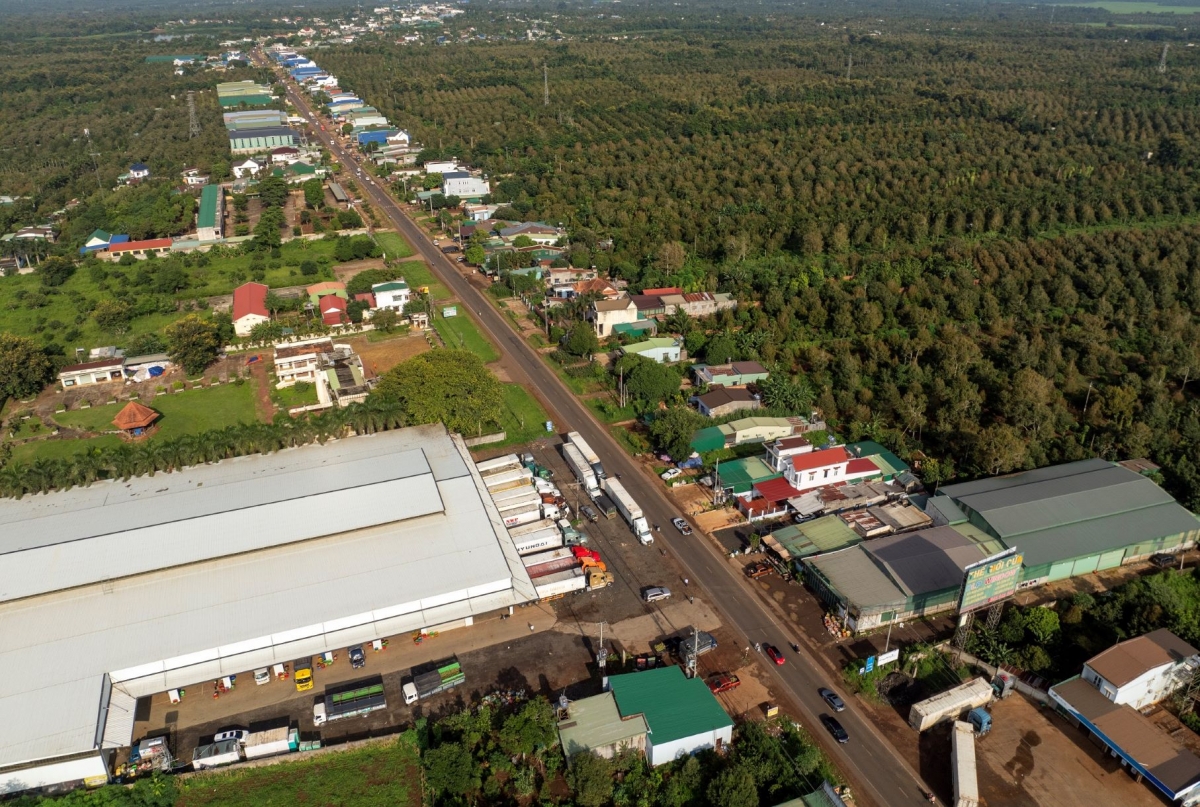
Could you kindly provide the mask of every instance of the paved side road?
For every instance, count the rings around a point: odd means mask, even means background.
[[[599,455],[608,474],[620,474],[627,489],[640,503],[650,522],[664,527],[653,548],[638,547],[635,551],[653,551],[664,544],[675,555],[694,585],[701,585],[724,615],[724,621],[745,636],[749,644],[770,643],[784,649],[788,662],[782,667],[768,665],[782,690],[791,696],[810,729],[855,786],[857,801],[884,807],[926,804],[927,787],[847,698],[848,709],[837,717],[850,735],[850,742],[842,747],[832,742],[820,725],[818,716],[830,710],[815,693],[820,686],[838,686],[827,678],[818,661],[805,652],[798,655],[787,648],[793,637],[745,585],[708,541],[672,534],[670,519],[677,515],[659,482],[646,477],[607,431],[543,362],[533,348],[514,334],[502,316],[434,245],[386,191],[364,172],[361,190],[394,223],[500,349],[512,380],[523,384],[543,401],[561,430],[578,430]],[[358,167],[357,159],[314,123],[313,130],[340,163],[353,169]],[[296,92],[293,82],[285,81],[290,101],[311,121],[316,121],[306,99]]]

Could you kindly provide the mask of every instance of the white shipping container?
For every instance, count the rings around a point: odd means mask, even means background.
[[[553,520],[543,519],[534,523],[525,525],[509,530],[510,537],[515,539],[521,536],[540,531],[553,527],[558,526]]]
[[[982,804],[979,794],[976,762],[974,725],[963,721],[956,721],[952,738],[952,779],[956,807],[978,807]]]
[[[590,465],[579,451],[577,447],[569,443],[565,443],[562,447],[562,452],[565,460],[579,482],[588,491],[594,490],[598,487],[595,475]]]
[[[973,708],[985,705],[991,701],[993,693],[990,683],[981,676],[970,681],[922,701],[913,704],[910,711],[909,724],[918,731],[923,731],[948,718],[956,718]]]
[[[562,533],[556,527],[527,534],[513,540],[518,554],[523,556],[563,546],[564,541]]]
[[[514,489],[530,488],[529,479],[519,478],[503,483],[499,483],[492,487],[487,488],[489,494],[495,496],[495,494]]]
[[[520,480],[525,484],[529,484],[532,478],[532,474],[530,470],[525,468],[520,468],[501,472],[483,479],[486,487],[490,490],[509,483]]]
[[[513,511],[503,516],[503,522],[505,527],[511,528],[511,527],[536,521],[541,519],[541,509],[540,505],[530,505],[527,510],[523,509],[518,511]]]
[[[251,733],[247,738],[244,744],[244,752],[247,759],[260,758],[290,752],[298,742],[298,731],[285,726],[265,731]]]
[[[493,491],[489,492],[494,502],[498,505],[503,501],[510,500],[519,497],[527,496],[530,494],[541,495],[536,489],[528,485],[520,485],[520,486],[498,491]]]
[[[522,508],[530,504],[541,504],[541,496],[534,491],[531,491],[525,495],[511,498],[495,504],[502,515],[506,514],[508,511]]]
[[[587,586],[586,577],[582,568],[576,568],[567,571],[541,578],[535,583],[535,589],[540,599],[558,596],[575,591],[581,591]]]

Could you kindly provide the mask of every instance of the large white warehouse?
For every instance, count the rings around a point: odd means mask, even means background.
[[[434,424],[224,461],[218,464],[0,503],[0,741],[0,794],[107,777],[111,750],[130,745],[136,699],[155,693],[412,630],[471,624],[473,617],[536,599],[535,590],[461,439]]]

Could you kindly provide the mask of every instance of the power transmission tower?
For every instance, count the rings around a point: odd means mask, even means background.
[[[1167,55],[1169,47],[1169,43],[1164,43],[1164,46],[1161,55],[1159,64],[1157,69],[1160,74],[1164,74],[1167,69]]]
[[[89,147],[89,153],[93,160],[94,169],[97,181],[98,188],[103,189],[103,188],[98,170],[98,164],[97,157],[99,156],[99,152],[95,152],[90,136],[90,129],[86,127],[83,131],[88,141]]]
[[[189,138],[194,138],[200,134],[200,126],[195,105],[194,91],[188,91],[187,96],[187,101],[189,117]]]
[[[847,58],[846,78],[849,80],[851,79],[852,54],[848,53]]]
[[[543,66],[544,74],[544,106],[549,106],[550,102],[548,84],[548,65],[544,62]]]

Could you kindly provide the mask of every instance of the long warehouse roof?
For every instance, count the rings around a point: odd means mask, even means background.
[[[133,719],[104,714],[110,681],[115,704],[129,704],[137,697],[381,637],[461,619],[534,599],[536,592],[461,439],[434,425],[357,437],[125,481],[104,482],[82,489],[0,503],[5,554],[0,555],[0,580],[28,596],[0,604],[0,767],[129,744]],[[39,557],[41,573],[26,558],[49,548],[54,557]],[[110,556],[123,560],[123,570],[108,565]]]

